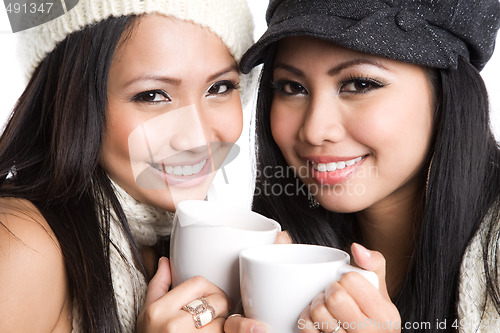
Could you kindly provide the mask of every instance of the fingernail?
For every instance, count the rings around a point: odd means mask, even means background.
[[[368,258],[372,257],[371,256],[371,252],[362,245],[358,243],[353,243],[353,245],[357,247],[360,251],[364,255]]]
[[[251,328],[251,333],[267,333],[269,332],[267,328],[263,326],[259,325],[256,325]]]

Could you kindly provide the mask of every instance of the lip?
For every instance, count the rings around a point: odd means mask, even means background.
[[[353,176],[358,169],[364,162],[367,156],[368,155],[357,156],[344,157],[330,156],[312,156],[303,158],[308,161],[307,162],[312,178],[322,185],[327,185],[332,186],[344,183]],[[316,163],[322,163],[322,164],[342,162],[353,160],[361,157],[361,160],[350,166],[347,166],[342,169],[333,171],[319,171],[314,168],[313,164]]]
[[[210,156],[205,156],[199,158],[195,160],[190,160],[172,161],[168,160],[170,159],[165,159],[158,162],[155,164],[160,164],[164,166],[165,168],[170,166],[172,167],[179,166],[194,165],[198,164],[203,161],[206,160],[207,162],[210,161]]]
[[[325,163],[323,164],[329,163],[347,161],[355,159],[359,157],[366,157],[366,155],[359,155],[355,156],[342,157],[332,156],[306,156],[302,158],[308,161],[318,163]]]

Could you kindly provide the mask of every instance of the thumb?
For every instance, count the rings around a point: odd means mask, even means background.
[[[160,298],[167,293],[170,287],[171,283],[171,274],[169,261],[166,257],[161,257],[158,263],[158,267],[157,271],[149,283],[145,302],[144,307],[145,308]]]
[[[373,271],[378,276],[379,282],[379,290],[385,297],[389,299],[386,282],[386,261],[384,257],[380,252],[368,250],[363,246],[357,243],[353,243],[351,246],[351,252],[353,256],[354,262],[361,268],[369,271]]]

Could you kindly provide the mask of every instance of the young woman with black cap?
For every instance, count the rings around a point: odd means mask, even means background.
[[[340,322],[323,332],[443,332],[500,332],[500,287],[497,245],[500,235],[500,151],[489,126],[489,110],[487,93],[479,73],[492,54],[500,21],[499,0],[381,1],[272,0],[267,11],[268,31],[243,57],[242,66],[244,72],[263,62],[257,110],[258,173],[254,202],[254,210],[279,221],[294,242],[334,246],[350,251],[357,265],[376,272],[382,282],[379,292],[357,274],[348,274],[315,298],[300,316],[307,324]],[[230,318],[226,323],[227,330],[244,332],[256,323],[248,319]],[[301,325],[304,332],[319,332],[315,325]],[[278,186],[289,191],[282,195],[275,195]],[[303,184],[290,191],[298,176]],[[369,322],[382,325],[341,325]],[[269,172],[269,168],[294,172]]]

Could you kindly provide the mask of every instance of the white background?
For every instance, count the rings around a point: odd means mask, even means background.
[[[23,71],[17,59],[16,35],[12,33],[5,8],[0,3],[0,128],[2,128],[14,105],[24,88],[25,83]],[[226,167],[229,184],[225,184],[220,172],[216,179],[215,194],[218,200],[238,205],[248,206],[251,195],[249,150],[248,145],[249,140],[248,131],[248,125],[252,111],[252,106],[244,109],[246,124],[242,136],[238,142],[242,150],[237,160]],[[500,51],[497,50],[488,64],[481,73],[485,81],[490,95],[492,127],[496,137],[500,139]],[[253,13],[256,27],[254,36],[256,40],[266,29],[265,12],[268,0],[247,0]],[[497,39],[497,44],[500,44],[500,35]]]

